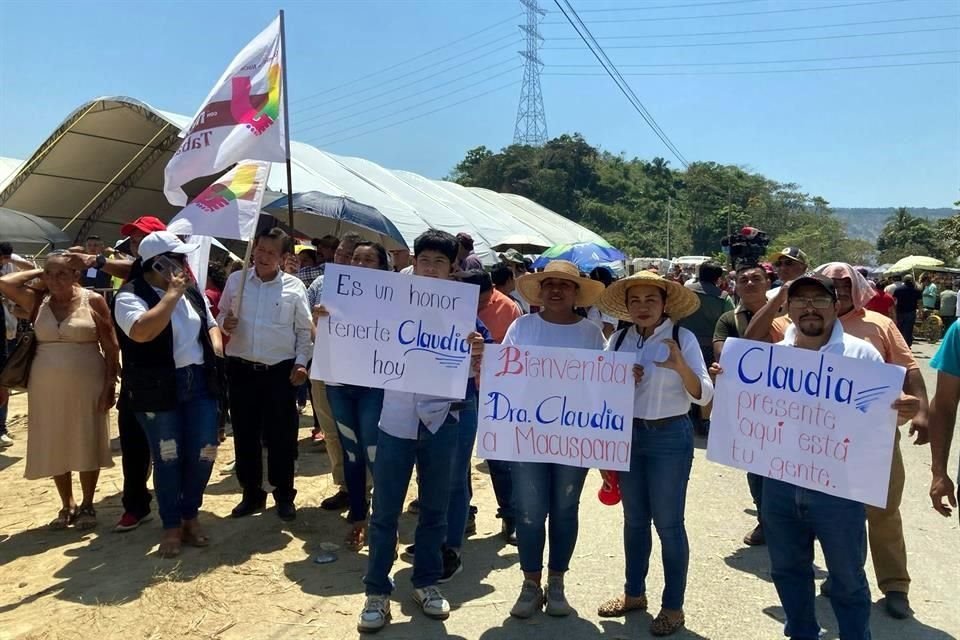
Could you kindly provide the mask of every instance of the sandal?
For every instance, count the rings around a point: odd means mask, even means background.
[[[626,595],[620,595],[602,604],[598,608],[598,615],[601,617],[620,617],[631,611],[637,610],[646,611],[648,605],[646,596],[640,596],[636,598],[630,598],[634,603],[628,604]]]
[[[352,551],[359,552],[366,546],[367,540],[367,526],[365,522],[363,523],[356,523],[347,536],[344,542],[344,546]]]
[[[160,558],[173,558],[180,555],[181,551],[181,540],[172,538],[161,540],[157,553]]]
[[[95,510],[92,505],[81,505],[77,511],[74,522],[74,526],[80,530],[89,530],[95,528],[97,525],[97,519]]]
[[[58,511],[57,518],[49,523],[48,528],[52,530],[63,530],[73,524],[77,515],[77,511],[76,507],[65,507]]]
[[[681,611],[678,617],[672,618],[662,611],[661,611],[651,624],[650,629],[651,635],[661,637],[671,635],[684,627],[685,619],[683,612]]]

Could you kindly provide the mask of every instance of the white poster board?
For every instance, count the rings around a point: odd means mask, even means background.
[[[815,351],[730,338],[724,344],[720,364],[725,373],[718,376],[707,453],[707,459],[799,486],[881,507],[886,507],[897,413],[890,406],[899,396],[906,372],[902,367]]]
[[[327,264],[321,300],[330,315],[318,321],[311,373],[313,379],[463,399],[470,367],[470,346],[466,339],[476,328],[479,287],[475,285],[364,268]]]
[[[503,345],[486,345],[482,364],[477,443],[477,456],[486,459],[513,461],[550,462],[573,466],[623,471],[629,471],[635,384],[632,370],[636,354],[565,348]]]

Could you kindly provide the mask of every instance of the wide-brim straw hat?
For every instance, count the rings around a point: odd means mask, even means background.
[[[643,285],[656,287],[666,291],[667,297],[664,311],[674,322],[692,314],[700,307],[700,301],[695,292],[674,281],[668,280],[648,271],[641,271],[629,277],[616,281],[604,291],[598,304],[601,311],[622,320],[633,322],[627,307],[626,300],[627,291],[633,287]]]
[[[576,300],[574,304],[578,307],[589,307],[595,305],[604,290],[604,285],[600,282],[581,276],[579,269],[574,263],[563,260],[550,261],[542,272],[526,274],[518,278],[516,282],[517,288],[523,297],[532,305],[542,306],[541,289],[541,283],[545,280],[550,278],[568,280],[578,285]]]

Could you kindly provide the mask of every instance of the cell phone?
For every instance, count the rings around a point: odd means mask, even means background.
[[[160,255],[155,258],[152,264],[152,269],[162,276],[165,280],[170,281],[172,277],[182,275],[184,271],[182,265],[164,255]]]

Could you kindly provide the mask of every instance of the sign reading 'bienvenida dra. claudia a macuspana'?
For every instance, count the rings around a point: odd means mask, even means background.
[[[886,506],[897,414],[890,406],[899,396],[906,371],[902,367],[799,348],[780,346],[739,339],[725,341],[720,363],[725,373],[718,375],[707,454],[709,460],[810,489],[880,507]]]
[[[471,350],[468,337],[476,328],[479,287],[462,283],[377,270],[329,264],[325,270],[321,300],[330,316],[320,318],[317,326],[311,378],[324,381],[406,391],[459,399],[463,399],[471,364]]]
[[[481,371],[477,456],[486,459],[537,462],[552,462],[573,466],[629,471],[635,382],[633,374],[634,354],[538,346],[486,345]]]

